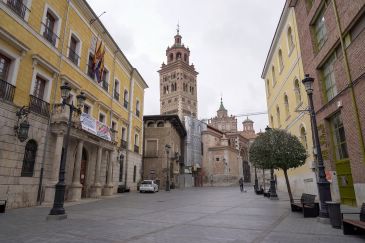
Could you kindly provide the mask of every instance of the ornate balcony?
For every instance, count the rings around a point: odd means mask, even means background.
[[[47,102],[43,100],[32,95],[30,95],[30,97],[29,110],[36,113],[47,117],[49,116],[50,108],[50,104]]]
[[[19,0],[7,0],[7,4],[9,8],[13,11],[20,17],[23,19],[25,19],[26,12],[29,11],[30,11],[27,7],[27,6],[23,4],[23,1]]]
[[[54,30],[47,27],[49,26],[47,26],[43,23],[42,23],[44,27],[43,37],[48,41],[54,46],[56,46],[56,42],[59,37],[52,31]]]
[[[5,81],[0,79],[0,99],[2,99],[8,101],[13,102],[14,95],[15,91],[15,86],[14,86],[9,83]]]
[[[66,123],[68,122],[70,109],[69,106],[60,104],[55,104],[54,109],[54,111],[52,115],[52,122],[55,123],[65,122]],[[74,127],[81,127],[80,116],[81,115],[77,112],[73,112],[72,122]]]

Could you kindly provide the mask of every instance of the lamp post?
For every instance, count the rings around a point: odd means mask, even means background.
[[[270,182],[270,199],[276,200],[277,198],[278,200],[278,196],[276,192],[276,187],[274,177],[274,170],[273,166],[271,166],[270,171],[270,177],[271,175]],[[273,129],[268,126],[265,129],[265,131],[271,136],[269,137],[270,141],[270,145],[272,148],[272,143],[271,134],[269,134],[272,130]]]
[[[71,105],[67,103],[67,99],[70,94],[71,88],[66,81],[61,87],[62,106],[65,107],[66,105],[69,106],[69,116],[67,126],[67,131],[66,136],[64,140],[62,160],[61,161],[59,174],[59,178],[58,182],[55,187],[56,190],[55,193],[54,203],[49,215],[57,215],[66,216],[64,207],[63,206],[64,202],[65,188],[65,169],[68,147],[69,141],[70,131],[72,120],[72,115],[74,111],[78,112],[80,113],[86,99],[86,97],[82,91],[77,97],[77,107],[74,106],[72,101]]]
[[[166,157],[166,164],[167,162],[166,171],[166,191],[170,191],[170,178],[169,173],[170,175],[169,166],[169,151],[171,147],[169,144],[167,144],[165,145]]]
[[[320,204],[320,209],[319,218],[327,218],[329,217],[327,204],[324,202],[331,200],[330,184],[326,178],[325,172],[325,168],[324,164],[320,145],[315,113],[313,101],[313,88],[314,78],[310,77],[309,74],[305,74],[305,76],[302,82],[305,87],[308,96],[309,104],[309,110],[311,118],[311,124],[312,128],[315,147],[316,149],[318,165],[318,182],[317,182],[319,194]]]

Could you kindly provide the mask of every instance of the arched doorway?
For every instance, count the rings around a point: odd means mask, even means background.
[[[82,154],[81,162],[80,177],[80,182],[82,186],[82,188],[81,197],[84,198],[87,196],[86,189],[86,183],[87,165],[87,152],[83,147]]]
[[[251,177],[250,166],[248,162],[249,161],[243,161],[243,168],[244,182],[251,182]]]

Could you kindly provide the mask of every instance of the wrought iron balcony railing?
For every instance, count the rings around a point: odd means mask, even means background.
[[[27,6],[23,4],[23,1],[19,0],[7,0],[7,3],[8,7],[20,17],[23,19],[25,19],[25,16],[28,10],[30,13],[30,11],[27,7]]]
[[[41,115],[46,116],[48,117],[50,112],[50,104],[47,102],[43,100],[32,95],[30,95],[30,97],[29,110],[36,113]]]
[[[76,65],[78,65],[79,59],[80,58],[78,54],[73,49],[69,47],[69,54],[68,58]]]
[[[13,102],[15,90],[15,86],[14,86],[9,83],[5,81],[0,79],[0,99],[2,99],[8,101]]]
[[[48,26],[43,23],[42,23],[44,27],[43,37],[48,41],[54,46],[56,46],[56,42],[59,37],[52,31],[54,30],[48,27]]]
[[[128,101],[126,100],[124,100],[124,108],[128,109]]]
[[[119,100],[119,96],[120,96],[118,92],[116,91],[114,91],[114,100],[115,98],[118,102]]]

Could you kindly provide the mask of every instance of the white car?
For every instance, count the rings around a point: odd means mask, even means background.
[[[154,180],[143,180],[141,184],[139,189],[140,193],[145,192],[158,192],[159,188],[158,190],[158,185],[156,184]]]

